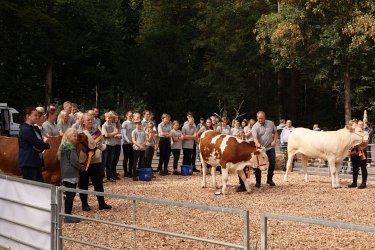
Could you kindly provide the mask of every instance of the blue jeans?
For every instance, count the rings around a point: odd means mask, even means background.
[[[267,181],[271,181],[273,177],[274,173],[276,158],[275,148],[272,148],[268,150],[267,149],[266,153],[268,157],[269,163],[268,171],[267,176]],[[255,169],[255,174],[256,182],[261,182],[261,170],[259,169]]]

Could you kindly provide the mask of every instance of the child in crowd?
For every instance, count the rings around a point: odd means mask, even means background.
[[[138,165],[138,169],[144,167],[145,146],[146,144],[146,133],[142,127],[142,125],[140,119],[139,120],[135,120],[135,124],[136,126],[135,130],[132,131],[133,153],[133,171],[132,169],[133,175],[133,181],[138,181],[138,177],[136,175],[137,163]]]
[[[178,121],[176,120],[172,123],[173,128],[171,131],[172,138],[171,141],[171,149],[173,156],[174,159],[173,164],[173,174],[175,175],[179,175],[179,173],[177,171],[177,167],[180,156],[180,154],[182,147],[182,142],[184,139],[184,138],[180,129],[179,128],[180,126]]]
[[[57,156],[60,161],[60,167],[63,184],[66,187],[75,189],[77,186],[79,175],[79,171],[81,168],[79,161],[78,153],[76,149],[77,138],[78,134],[76,129],[72,128],[68,128],[65,132],[63,137],[58,151]],[[66,192],[65,205],[65,214],[71,214],[73,205],[74,198],[76,194],[75,192]],[[80,222],[80,219],[69,216],[65,216],[64,222],[69,223],[76,223]]]

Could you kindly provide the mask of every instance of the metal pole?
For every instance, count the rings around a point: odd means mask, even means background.
[[[57,230],[58,226],[57,222],[58,218],[58,213],[56,197],[57,195],[57,190],[56,186],[51,186],[51,249],[53,250],[57,249]]]
[[[249,228],[249,211],[245,211],[245,213],[243,217],[244,223],[243,231],[244,243],[244,248],[245,250],[249,250],[250,241]]]
[[[56,249],[59,250],[63,249],[63,242],[61,237],[62,235],[61,224],[62,226],[62,218],[60,218],[59,213],[61,212],[62,206],[62,190],[58,189],[57,190],[57,203],[56,220],[57,224],[56,225],[56,245],[57,245]]]
[[[136,226],[136,200],[133,200],[132,211],[133,226]],[[136,237],[136,229],[133,229],[133,249],[136,250],[137,246]]]
[[[262,250],[266,250],[267,248],[267,217],[262,212],[261,219],[261,248]]]

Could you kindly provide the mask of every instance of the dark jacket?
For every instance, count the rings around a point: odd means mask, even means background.
[[[19,144],[19,168],[32,167],[40,167],[44,164],[42,158],[39,154],[44,150],[50,148],[50,145],[46,143],[42,140],[37,137],[36,133],[38,133],[42,139],[41,132],[37,126],[33,126],[26,123],[23,123],[20,128],[18,140]]]
[[[74,178],[78,178],[79,176],[79,170],[81,167],[79,163],[79,160],[77,151],[74,145],[66,143],[67,144],[62,144],[60,150],[60,166],[62,179]]]

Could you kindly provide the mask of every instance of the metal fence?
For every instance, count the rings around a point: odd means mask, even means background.
[[[142,231],[165,235],[180,238],[198,241],[238,249],[249,249],[249,243],[250,239],[249,234],[249,212],[245,210],[197,204],[188,203],[150,198],[138,197],[115,194],[106,193],[76,189],[72,189],[61,186],[62,187],[58,187],[58,205],[61,211],[62,192],[66,191],[82,193],[93,195],[98,195],[110,198],[120,199],[132,201],[132,224],[126,224],[80,216],[73,215],[69,215],[70,216],[86,220],[133,230],[133,235],[132,239],[133,243],[133,249],[137,249],[137,242],[136,231]],[[180,234],[156,229],[137,226],[137,202],[143,202],[161,205],[180,207],[209,211],[241,215],[243,224],[242,228],[243,240],[243,245],[234,244],[229,242],[220,241],[183,234]],[[70,237],[62,236],[60,226],[58,234],[58,245],[57,249],[62,249],[62,240],[70,241],[102,249],[112,249],[103,245],[95,244],[85,241],[75,239]],[[56,221],[62,222],[62,217],[67,215],[63,213],[57,213]]]
[[[375,226],[370,226],[339,222],[319,219],[311,218],[296,216],[287,215],[264,212],[261,216],[261,250],[267,250],[267,222],[269,218],[284,220],[303,223],[319,225],[329,227],[354,230],[369,232],[375,233]]]

